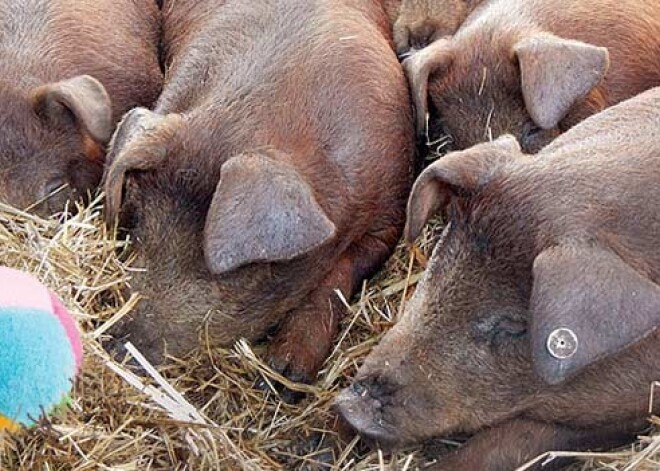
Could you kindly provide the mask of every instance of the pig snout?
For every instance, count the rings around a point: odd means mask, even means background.
[[[106,345],[106,349],[121,354],[125,352],[124,344],[128,342],[132,343],[150,362],[157,364],[161,363],[164,359],[163,348],[163,340],[161,331],[152,319],[153,318],[154,306],[152,302],[147,299],[142,299],[132,314],[124,318],[108,331],[112,339]],[[134,320],[139,318],[140,322]]]
[[[436,23],[429,19],[422,19],[408,25],[403,22],[396,22],[394,29],[394,40],[398,57],[402,60],[418,51],[422,50],[428,46],[439,37],[443,36]]]
[[[423,21],[424,22],[415,23],[410,29],[409,37],[410,47],[415,50],[419,50],[429,45],[433,41],[436,31],[436,27],[431,22]]]
[[[334,408],[343,420],[355,430],[368,442],[376,443],[382,447],[389,448],[398,442],[396,430],[387,421],[385,417],[385,408],[390,401],[396,387],[376,377],[355,381],[351,386],[343,390],[335,400]]]

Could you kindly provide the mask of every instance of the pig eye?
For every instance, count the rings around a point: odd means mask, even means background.
[[[516,338],[521,337],[525,335],[527,331],[527,327],[526,323],[506,316],[500,318],[496,325],[494,330],[496,335],[504,335],[510,337]]]
[[[490,343],[523,337],[527,331],[527,324],[523,321],[517,319],[509,315],[493,315],[479,320],[474,323],[472,328],[474,336],[479,340]]]
[[[49,212],[54,214],[63,211],[69,201],[71,194],[69,186],[69,183],[62,178],[57,178],[50,181],[44,186],[41,197]]]
[[[521,139],[521,143],[525,148],[529,147],[533,147],[539,139],[543,134],[544,130],[536,125],[531,123],[527,123],[523,128]]]
[[[551,140],[559,134],[559,130],[555,128],[547,130],[541,128],[532,123],[528,123],[523,126],[523,130],[520,142],[523,149],[526,153],[535,153],[539,151]]]

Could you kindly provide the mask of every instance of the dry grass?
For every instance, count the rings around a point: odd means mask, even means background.
[[[393,457],[369,451],[357,440],[332,449],[337,437],[329,430],[332,419],[328,409],[337,390],[346,385],[364,356],[395,321],[409,283],[416,283],[434,234],[428,231],[411,265],[409,253],[401,247],[380,275],[367,284],[351,309],[336,349],[315,385],[303,388],[309,397],[298,405],[283,404],[275,393],[253,387],[261,377],[276,379],[259,360],[259,351],[241,342],[232,351],[205,348],[183,360],[172,359],[158,374],[118,364],[107,356],[99,343],[107,326],[131,309],[137,298],[128,299],[122,291],[131,272],[122,260],[125,247],[109,238],[100,218],[99,202],[72,218],[60,221],[47,221],[0,206],[0,263],[32,272],[56,292],[73,311],[84,331],[86,359],[83,373],[75,385],[72,409],[35,429],[0,438],[0,470],[163,470],[244,469],[249,470],[302,469],[316,462],[333,461],[335,470],[414,469],[424,461],[423,449],[407,450]],[[660,436],[644,438],[628,451],[600,456],[585,456],[578,469],[601,470],[660,469]]]

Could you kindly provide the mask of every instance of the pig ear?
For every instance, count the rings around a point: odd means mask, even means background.
[[[550,384],[558,384],[598,360],[617,353],[651,333],[660,323],[660,287],[624,261],[612,251],[595,246],[560,246],[548,249],[537,256],[533,267],[534,283],[530,304],[532,318],[531,335],[534,365],[538,375]]]
[[[204,248],[207,266],[212,273],[220,274],[250,263],[285,261],[309,252],[328,242],[335,236],[336,228],[315,199],[312,189],[295,170],[284,164],[260,154],[243,154],[229,160],[222,168],[222,174],[208,212],[205,229]]]
[[[425,169],[414,184],[407,208],[407,220],[404,232],[406,240],[411,243],[418,237],[427,221],[435,214],[443,210],[449,203],[452,196],[470,194],[475,192],[488,181],[498,168],[500,163],[523,156],[518,142],[512,135],[505,135],[492,142],[477,145],[464,151],[454,152],[442,157]]]
[[[167,156],[166,141],[178,130],[181,120],[180,115],[172,114],[163,116],[143,108],[137,108],[128,112],[119,124],[111,143],[107,158],[104,185],[106,196],[105,208],[106,222],[110,225],[114,224],[120,211],[125,177],[128,172],[138,170],[149,170],[157,167]]]
[[[556,126],[576,102],[587,95],[604,78],[609,66],[609,56],[606,48],[598,47],[582,42],[564,39],[549,34],[538,34],[519,41],[513,48],[520,66],[522,93],[528,112],[535,123],[543,129],[550,129]]]
[[[114,127],[110,97],[101,83],[93,77],[86,75],[82,75],[66,80],[38,87],[30,92],[30,98],[37,114],[50,120],[62,120],[64,110],[72,114],[83,135],[88,136],[96,143],[105,146],[110,140]]]
[[[448,69],[453,60],[454,54],[449,38],[442,38],[437,40],[428,46],[416,52],[402,63],[407,76],[412,96],[416,119],[416,129],[418,137],[425,137],[427,130],[428,98],[428,84],[431,74]]]

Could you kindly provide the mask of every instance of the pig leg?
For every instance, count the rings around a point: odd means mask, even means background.
[[[333,342],[338,332],[340,322],[347,310],[337,295],[336,290],[340,290],[348,301],[363,280],[372,275],[389,256],[394,243],[389,244],[376,237],[369,235],[349,248],[319,287],[310,294],[302,305],[290,313],[269,345],[268,358],[273,368],[295,382],[311,383],[332,349]]]
[[[350,260],[344,257],[317,289],[312,292],[299,307],[290,313],[269,345],[268,354],[271,366],[276,370],[295,382],[311,383],[329,352],[345,309],[334,290],[339,290],[346,296],[350,295],[351,273]]]
[[[612,447],[622,444],[633,436],[634,430],[625,431],[621,425],[616,428],[604,429],[597,427],[586,429],[573,429],[561,425],[534,421],[525,419],[515,419],[498,426],[482,431],[469,440],[463,447],[441,459],[438,463],[425,468],[429,471],[470,471],[477,470],[500,471],[510,471],[549,451],[575,450],[604,447]],[[543,460],[530,469],[542,471],[558,469],[567,464],[566,459],[556,459],[542,467]]]

